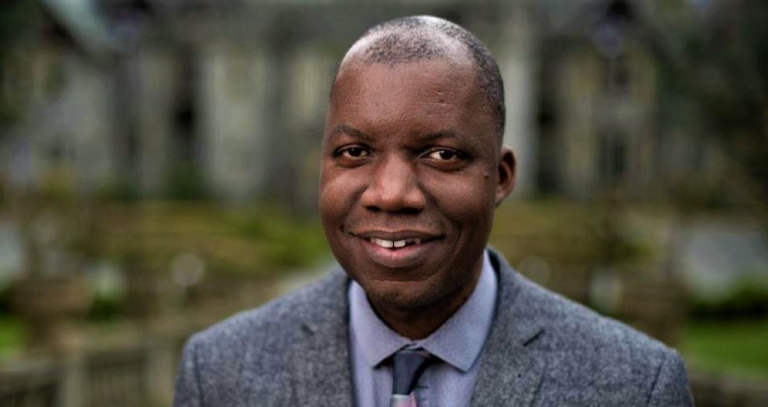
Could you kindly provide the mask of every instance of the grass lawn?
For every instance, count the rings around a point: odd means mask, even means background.
[[[23,327],[21,323],[18,319],[12,318],[5,315],[0,316],[0,361],[1,361],[21,350],[23,344],[24,336]]]
[[[686,358],[692,365],[713,371],[726,372],[768,379],[768,320],[760,321],[716,322],[690,322],[686,328],[685,334],[680,348]]]

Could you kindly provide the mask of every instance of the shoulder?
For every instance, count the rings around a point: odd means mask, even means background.
[[[243,400],[257,400],[261,403],[273,405],[292,405],[290,392],[280,391],[291,386],[301,339],[313,323],[344,330],[346,299],[345,293],[346,277],[335,273],[319,282],[253,310],[238,314],[192,336],[185,346],[180,363],[176,381],[174,406],[190,406],[207,405],[236,406],[245,405]]]
[[[192,336],[188,342],[187,347],[196,348],[206,366],[218,366],[240,370],[240,364],[248,357],[258,354],[261,360],[266,360],[264,355],[279,358],[303,331],[308,324],[316,323],[326,320],[342,320],[344,315],[339,315],[345,306],[344,286],[346,281],[342,275],[335,273],[330,276],[297,291],[277,299],[258,308],[242,312],[216,324]]]
[[[591,353],[599,353],[604,357],[651,360],[661,359],[675,352],[664,344],[614,319],[603,316],[592,310],[547,289],[527,279],[512,269],[498,253],[491,252],[493,264],[499,274],[499,306],[497,323],[513,326],[510,330],[518,341],[535,343],[537,349],[550,352]]]
[[[661,362],[664,358],[677,354],[673,349],[625,324],[616,320],[602,315],[584,306],[546,289],[518,276],[521,291],[519,300],[527,304],[522,308],[527,308],[529,312],[537,315],[535,319],[542,321],[547,333],[542,337],[546,350],[555,352],[560,351],[598,353],[604,358],[624,359],[628,362],[648,363]]]
[[[196,406],[201,405],[232,406],[249,405],[254,403],[243,400],[258,400],[258,404],[281,405],[292,405],[292,392],[283,391],[291,386],[297,369],[296,362],[300,360],[302,339],[308,337],[307,332],[320,326],[330,330],[345,331],[346,287],[347,279],[339,273],[334,273],[321,281],[255,309],[238,314],[192,336],[186,344],[179,366],[176,383],[175,406]]]
[[[500,300],[497,318],[501,346],[495,346],[498,357],[512,359],[516,357],[515,353],[531,355],[545,367],[540,389],[542,399],[565,400],[583,404],[627,401],[626,405],[645,405],[650,400],[652,405],[690,405],[687,377],[682,360],[677,352],[664,344],[616,320],[600,315],[592,310],[548,290],[528,280],[514,271],[502,262],[500,266]]]

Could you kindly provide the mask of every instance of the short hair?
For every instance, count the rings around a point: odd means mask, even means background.
[[[381,63],[393,66],[397,64],[444,58],[449,56],[449,48],[435,37],[436,33],[450,40],[456,41],[467,50],[479,80],[479,87],[491,110],[495,116],[497,138],[502,142],[505,124],[505,107],[503,81],[496,61],[486,46],[474,35],[458,25],[440,18],[424,16],[411,16],[391,20],[374,26],[357,40],[356,44],[363,40],[370,40],[361,53],[356,55],[364,63]]]

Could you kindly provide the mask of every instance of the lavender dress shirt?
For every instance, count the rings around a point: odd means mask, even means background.
[[[480,364],[482,351],[492,325],[497,294],[497,279],[486,251],[479,281],[473,293],[462,307],[437,330],[425,339],[415,341],[402,337],[381,321],[372,309],[361,286],[353,281],[349,287],[350,319],[349,330],[355,405],[359,407],[388,407],[392,390],[392,365],[384,362],[398,350],[405,347],[422,348],[438,358],[438,362],[430,365],[421,377],[414,392],[419,407],[469,407]]]

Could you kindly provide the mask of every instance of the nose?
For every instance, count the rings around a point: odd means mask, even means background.
[[[379,162],[375,168],[369,185],[362,195],[361,204],[369,210],[399,213],[416,213],[424,210],[426,203],[426,198],[419,185],[418,178],[413,163],[404,158],[394,157],[388,157]]]

